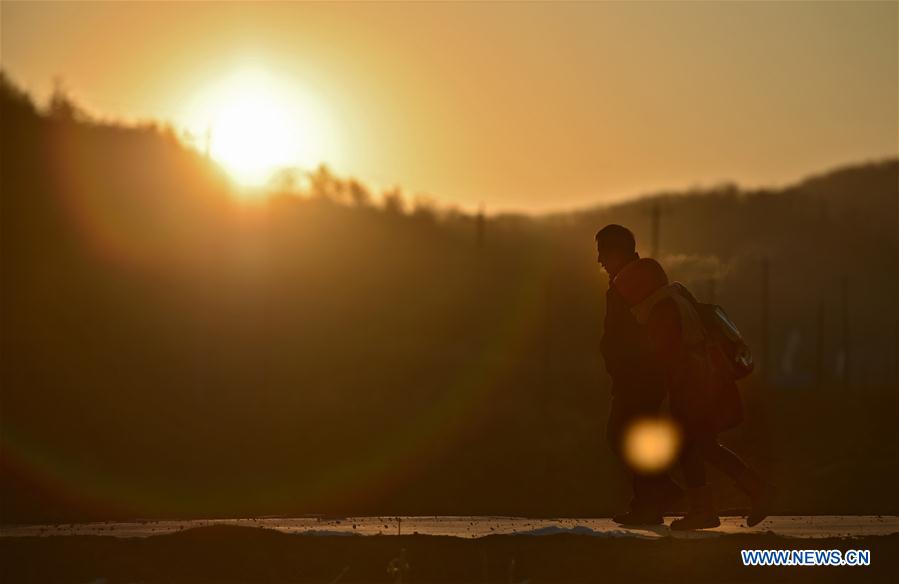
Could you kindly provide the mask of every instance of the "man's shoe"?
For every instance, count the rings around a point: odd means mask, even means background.
[[[626,526],[649,525],[659,525],[663,524],[663,518],[661,513],[655,510],[643,509],[633,509],[628,512],[617,515],[612,518],[615,523]]]
[[[688,512],[683,518],[674,520],[669,527],[673,530],[690,530],[712,528],[720,526],[720,520],[715,509],[710,490],[708,486],[692,488],[687,489],[687,494],[689,505]]]

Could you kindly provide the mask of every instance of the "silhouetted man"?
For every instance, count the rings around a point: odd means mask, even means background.
[[[606,367],[612,381],[612,402],[606,433],[607,438],[614,452],[626,464],[622,450],[624,435],[631,423],[639,418],[657,416],[665,397],[665,385],[662,371],[651,353],[645,327],[639,324],[616,286],[616,277],[624,267],[638,259],[633,234],[623,226],[610,224],[600,230],[595,237],[599,262],[611,278],[606,296],[606,310],[601,348]],[[647,474],[628,468],[632,475],[633,496],[629,511],[612,518],[620,524],[663,524],[663,511],[682,495],[682,491],[670,478],[667,473]]]

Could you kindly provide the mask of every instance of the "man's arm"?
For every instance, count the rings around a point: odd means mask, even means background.
[[[624,299],[611,287],[606,296],[606,316],[604,322],[604,330],[601,342],[601,351],[603,355],[606,369],[613,381],[613,393],[619,393],[623,389],[627,392],[646,392],[646,386],[658,384],[657,368],[650,362],[652,358],[646,338],[646,333],[631,313]]]

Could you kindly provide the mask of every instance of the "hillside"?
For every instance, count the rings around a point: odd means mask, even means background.
[[[630,225],[648,254],[653,206],[660,206],[659,257],[672,276],[727,307],[763,361],[762,371],[745,384],[748,421],[726,440],[738,445],[785,487],[784,510],[806,513],[896,513],[898,479],[895,416],[897,400],[899,160],[864,163],[820,174],[779,191],[744,191],[731,186],[697,192],[661,194],[617,205],[544,216],[473,216],[423,205],[407,211],[399,194],[376,198],[362,185],[319,170],[307,184],[275,193],[263,205],[241,202],[219,169],[163,128],[118,126],[87,119],[65,100],[43,112],[4,78],[0,100],[2,128],[0,216],[2,353],[2,398],[0,512],[3,522],[151,516],[225,516],[276,513],[598,515],[620,508],[627,490],[602,438],[609,391],[598,348],[606,282],[594,260],[593,232],[608,221]],[[764,320],[763,259],[768,264],[767,325]],[[741,500],[728,490],[722,503],[739,506]]]

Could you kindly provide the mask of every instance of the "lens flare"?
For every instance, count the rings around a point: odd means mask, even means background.
[[[640,472],[658,472],[666,469],[673,463],[678,453],[681,441],[680,430],[671,420],[664,418],[644,418],[636,421],[626,430],[624,441],[624,452],[625,458],[629,465]]]

